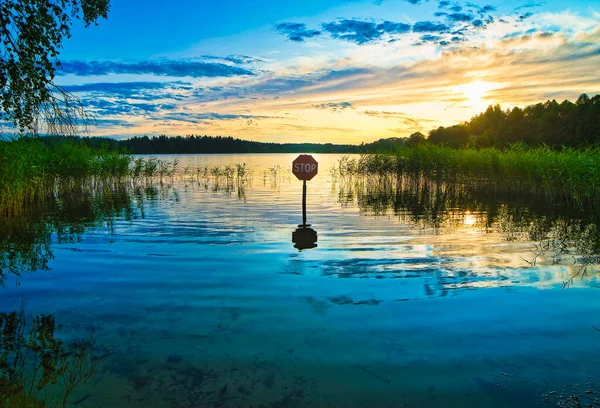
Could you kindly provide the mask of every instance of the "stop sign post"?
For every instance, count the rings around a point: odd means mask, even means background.
[[[303,154],[305,155],[300,155],[292,162],[292,172],[298,179],[303,181],[303,196],[302,201],[303,223],[299,227],[305,228],[309,226],[306,222],[306,198],[307,186],[306,181],[310,180],[316,176],[318,172],[318,162],[310,155]]]

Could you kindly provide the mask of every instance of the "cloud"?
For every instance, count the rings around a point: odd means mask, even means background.
[[[283,23],[275,27],[277,31],[298,42],[303,41],[303,33],[329,34],[332,38],[352,42],[359,45],[371,43],[381,40],[386,40],[390,43],[398,41],[398,36],[409,32],[420,33],[434,33],[440,35],[450,33],[456,35],[474,34],[495,21],[495,15],[496,7],[492,5],[480,5],[468,2],[463,5],[449,0],[441,0],[436,3],[441,11],[437,11],[432,14],[436,17],[444,18],[445,21],[419,21],[412,26],[406,23],[387,21],[379,22],[367,19],[348,18],[321,24],[321,31],[307,30],[305,24],[299,23]],[[449,45],[456,42],[446,38],[441,38],[435,44],[442,46]],[[412,44],[417,46],[426,43],[422,40]],[[409,1],[414,4],[421,4],[421,0]],[[520,21],[528,17],[524,14]]]
[[[408,114],[401,112],[382,111],[370,110],[366,110],[361,112],[363,114],[369,116],[382,118],[387,119],[393,119],[402,118],[406,116]]]
[[[198,58],[204,60],[221,61],[227,63],[232,63],[238,65],[245,65],[250,64],[261,63],[266,62],[262,59],[253,57],[245,55],[229,55],[225,57],[216,56],[210,55],[203,55]]]
[[[421,118],[415,118],[407,114],[408,113],[389,111],[366,110],[361,112],[363,114],[368,116],[375,117],[388,120],[394,120],[401,124],[405,126],[404,128],[390,129],[394,132],[399,133],[405,133],[409,131],[419,130],[423,130],[425,128],[424,124],[432,122],[436,122],[434,120]]]
[[[310,126],[306,125],[284,124],[279,124],[273,129],[280,130],[291,129],[300,131],[311,132],[327,131],[330,132],[339,132],[343,133],[352,132],[360,132],[360,130],[358,129],[335,127]]]
[[[136,126],[136,125],[128,122],[128,121],[120,119],[97,119],[94,121],[95,125],[101,128],[110,128],[115,127],[128,128],[132,128]]]
[[[231,56],[224,57],[223,60],[231,62],[235,64],[241,65],[266,62],[264,60],[244,55],[229,55]]]
[[[353,108],[353,107],[352,103],[348,102],[342,102],[336,103],[333,102],[329,103],[325,103],[314,105],[313,106],[318,109],[328,109],[334,112],[337,112]]]
[[[428,34],[420,37],[420,40],[424,42],[434,42],[434,43],[439,41],[443,38],[442,37],[434,35]]]
[[[306,24],[302,23],[285,22],[275,25],[272,29],[281,34],[286,35],[289,40],[295,42],[304,42],[304,38],[312,38],[321,35],[321,31],[315,30],[307,29]]]
[[[377,29],[377,24],[373,22],[354,20],[341,20],[343,21],[327,23],[322,25],[323,30],[329,33],[332,37],[348,41],[354,42],[358,44],[363,44],[380,38],[383,32]]]
[[[116,99],[121,100],[126,104],[128,100],[135,99],[143,101],[155,101],[167,99],[174,100],[183,100],[191,96],[193,88],[192,84],[185,82],[175,81],[173,82],[96,82],[80,85],[69,85],[63,86],[64,90],[71,93],[76,93],[81,98],[91,105],[106,100],[114,101]]]
[[[187,122],[197,124],[209,121],[228,121],[242,119],[246,120],[267,119],[280,119],[283,117],[275,116],[249,115],[250,114],[227,114],[212,112],[197,113],[191,112],[174,112],[164,115],[155,117],[151,120],[159,120]]]
[[[424,32],[445,32],[449,30],[448,26],[442,23],[438,22],[425,21],[421,21],[414,24],[413,28],[413,32],[421,33]]]
[[[177,105],[173,103],[159,103],[131,102],[124,99],[92,98],[85,98],[81,100],[84,107],[94,114],[102,116],[118,116],[122,115],[135,116],[144,116],[148,114],[165,111],[169,111],[177,109]]]
[[[63,86],[63,89],[71,93],[91,93],[97,95],[125,98],[131,98],[149,100],[153,100],[173,97],[171,92],[178,91],[191,91],[194,87],[189,83],[178,81],[172,82],[131,82],[109,83],[91,83],[80,85],[69,85]]]
[[[282,75],[275,72],[267,72],[260,77],[256,77],[254,81],[219,87],[193,89],[192,95],[197,101],[206,102],[224,100],[244,100],[253,98],[273,100],[284,96],[303,92],[316,87],[323,91],[344,87],[348,81],[368,75],[372,72],[371,68],[363,67],[349,68],[343,69],[326,69],[300,74]]]
[[[196,78],[205,77],[229,77],[245,75],[254,75],[255,73],[248,69],[221,63],[214,63],[194,60],[165,60],[129,62],[99,61],[70,61],[62,62],[57,73],[59,75],[65,75],[70,74],[80,76],[117,74],[148,74],[160,76],[185,77],[192,77]]]
[[[402,34],[408,32],[411,28],[411,24],[401,23],[394,23],[389,21],[385,21],[378,25],[377,29],[382,31],[388,34]]]
[[[522,10],[520,9],[533,8],[538,7],[543,5],[544,4],[540,2],[536,3],[532,2],[529,2],[521,6],[516,7],[514,10],[515,11]]]
[[[497,9],[495,6],[491,5],[487,5],[481,6],[477,4],[469,2],[467,2],[464,6],[476,12],[482,17],[487,14],[496,11]]]
[[[322,24],[322,29],[334,38],[353,42],[360,45],[380,39],[385,35],[403,34],[410,31],[412,25],[404,23],[385,21],[378,24],[374,22],[354,19],[347,19],[339,21]]]
[[[462,13],[454,13],[447,15],[448,19],[454,22],[468,22],[472,20],[473,20],[473,16],[468,14]]]
[[[534,15],[532,12],[526,12],[518,17],[519,21],[523,21],[528,18]]]

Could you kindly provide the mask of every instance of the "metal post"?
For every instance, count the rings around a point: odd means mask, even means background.
[[[302,225],[305,227],[307,225],[306,222],[306,199],[307,187],[306,180],[304,180],[303,183],[303,187],[302,206],[303,221]]]

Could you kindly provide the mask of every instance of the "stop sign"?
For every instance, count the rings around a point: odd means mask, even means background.
[[[292,162],[292,171],[295,176],[300,180],[304,180],[306,181],[310,180],[316,176],[318,172],[318,164],[316,160],[310,155],[300,155]]]

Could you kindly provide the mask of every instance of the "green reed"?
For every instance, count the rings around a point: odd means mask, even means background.
[[[458,182],[476,182],[489,185],[507,191],[521,191],[537,194],[553,200],[565,201],[577,206],[596,205],[600,197],[600,148],[592,148],[580,150],[569,148],[555,150],[545,147],[529,149],[517,144],[506,150],[491,148],[478,149],[472,148],[456,149],[438,145],[422,144],[417,146],[400,148],[393,154],[384,154],[364,155],[357,159],[342,158],[331,172],[342,177],[353,176],[375,176],[420,174],[439,180]]]
[[[63,187],[87,183],[117,181],[127,176],[132,158],[130,156],[102,149],[93,149],[80,143],[72,141],[66,141],[50,146],[46,145],[38,138],[23,137],[12,141],[0,141],[0,214],[9,215],[17,211],[28,203],[38,201],[41,196],[52,194],[59,184]]]
[[[125,183],[151,183],[155,180],[174,179],[178,174],[179,160],[163,160],[155,157],[143,158],[134,158],[130,155],[104,149],[94,149],[76,141],[66,140],[48,145],[40,138],[22,137],[8,141],[0,141],[0,216],[5,217],[21,213],[25,208],[45,199],[59,194],[63,196],[70,191],[77,191],[83,187],[94,188],[104,185],[115,185]]]

